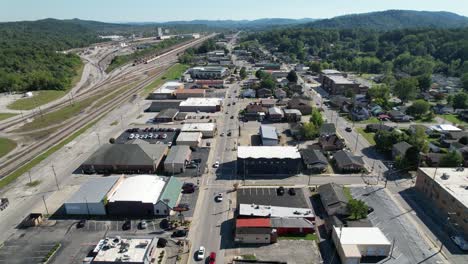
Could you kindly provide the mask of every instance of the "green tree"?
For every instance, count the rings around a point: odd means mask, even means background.
[[[309,65],[310,70],[313,72],[317,73],[321,72],[322,68],[320,62],[311,62]]]
[[[464,109],[468,108],[468,94],[463,92],[454,94],[452,104],[455,109]]]
[[[386,152],[388,152],[392,150],[394,144],[404,141],[408,141],[408,135],[398,130],[394,130],[390,132],[386,131],[379,131],[374,135],[374,139],[376,143],[376,148],[381,151]]]
[[[424,128],[425,127],[417,126],[416,127],[413,133],[411,133],[407,141],[408,143],[417,148],[418,151],[425,153],[427,153],[429,149],[428,142],[428,137]]]
[[[465,91],[466,92],[468,92],[468,72],[464,74],[463,74],[461,78],[462,84]],[[465,62],[466,64],[466,61]]]
[[[313,108],[312,112],[311,113],[310,122],[314,124],[316,128],[320,128],[322,125],[324,121],[321,113],[317,108]]]
[[[298,79],[297,73],[293,70],[292,70],[288,73],[287,78],[287,79],[289,82],[296,83],[297,83]]]
[[[263,79],[260,83],[260,85],[263,89],[264,88],[272,89],[276,87],[276,85],[275,81],[271,78],[267,78]]]
[[[243,66],[240,70],[239,75],[241,79],[245,79],[247,76],[246,68],[244,67]]]
[[[257,70],[255,73],[255,76],[259,79],[263,79],[267,74],[266,72],[260,69],[261,70]]]
[[[404,78],[396,82],[394,89],[393,90],[397,97],[403,101],[405,102],[407,101],[415,98],[417,93],[418,85],[418,80],[414,78]]]
[[[430,108],[430,104],[426,101],[422,100],[415,100],[411,106],[407,108],[407,113],[416,117],[417,118],[419,118],[428,112]]]
[[[390,88],[385,84],[380,84],[378,85],[374,85],[368,90],[367,94],[370,99],[377,104],[383,107],[387,106],[388,105],[388,101],[390,98]]]
[[[464,136],[459,139],[459,143],[463,144],[464,145],[468,145],[468,136]]]
[[[300,130],[301,134],[304,139],[309,140],[315,139],[318,135],[318,130],[316,126],[312,123],[304,123]]]
[[[352,199],[351,198],[348,202],[347,207],[350,215],[349,218],[353,220],[357,220],[366,218],[367,217],[368,207],[362,200]]]
[[[429,74],[425,74],[417,77],[418,83],[419,83],[419,87],[421,91],[426,91],[431,87],[432,83],[432,76]]]
[[[463,160],[462,156],[457,152],[455,151],[451,151],[442,156],[442,157],[440,161],[440,167],[456,167],[461,165],[463,161]]]

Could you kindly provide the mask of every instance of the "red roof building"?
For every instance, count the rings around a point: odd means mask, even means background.
[[[268,218],[256,218],[240,219],[240,218],[236,220],[236,227],[239,228],[267,228],[271,227],[271,220]]]

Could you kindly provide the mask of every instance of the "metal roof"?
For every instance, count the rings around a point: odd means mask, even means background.
[[[268,139],[272,139],[277,140],[278,138],[277,130],[275,127],[271,126],[261,125],[260,127],[260,131],[262,138]]]
[[[177,163],[175,164],[185,163],[187,157],[191,152],[190,147],[186,145],[175,145],[177,146],[172,146],[164,162],[164,164],[166,164]]]
[[[391,243],[385,236],[381,230],[377,227],[334,227],[334,231],[336,232],[338,239],[339,237],[340,244],[345,245],[391,245]]]
[[[167,146],[163,145],[147,144],[105,144],[94,153],[91,157],[86,160],[83,164],[88,165],[136,165],[134,166],[143,165],[153,165],[155,161],[160,160],[167,150]]]
[[[161,201],[171,208],[175,207],[176,204],[181,192],[182,186],[183,185],[177,178],[173,177],[171,177],[167,183],[159,199]]]
[[[181,131],[186,132],[210,131],[214,131],[216,126],[216,124],[214,123],[191,123],[187,124],[184,124],[182,127]]]
[[[293,159],[300,159],[301,157],[299,151],[296,147],[288,146],[239,146],[238,148],[237,157],[244,159],[249,158],[258,159],[262,158],[269,159],[288,159],[286,158]]]
[[[67,204],[74,203],[97,203],[102,202],[107,194],[116,183],[119,180],[120,176],[110,176],[108,177],[104,177],[92,179],[89,180],[81,186],[79,190],[74,193],[73,196],[66,201]]]
[[[271,227],[271,224],[270,219],[266,218],[255,218],[241,219],[241,218],[236,220],[236,226],[237,228],[242,227]]]
[[[271,218],[271,223],[272,227],[277,228],[314,228],[314,224],[310,221],[304,218]]]
[[[181,132],[178,136],[176,142],[187,141],[198,141],[201,139],[202,135],[202,133],[200,132]]]
[[[221,105],[222,101],[222,99],[220,98],[205,98],[191,97],[181,102],[179,106],[181,107],[184,106],[216,106]]]

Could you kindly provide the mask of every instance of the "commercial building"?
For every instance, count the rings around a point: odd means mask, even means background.
[[[288,175],[300,173],[302,160],[299,152],[296,147],[286,146],[239,146],[237,154],[237,170],[239,175],[243,175],[245,177],[256,175]]]
[[[204,87],[213,88],[223,88],[224,86],[224,80],[196,80],[195,83],[198,86],[204,88]]]
[[[155,101],[152,101],[151,105],[149,107],[146,111],[149,112],[159,112],[166,109],[179,109],[179,106],[182,101],[180,100],[159,100]]]
[[[332,237],[338,253],[343,264],[356,264],[360,263],[362,257],[384,257],[389,256],[392,245],[379,228],[375,227],[334,227]]]
[[[279,140],[278,137],[277,129],[275,127],[271,126],[261,125],[259,131],[259,133],[261,137],[262,145],[265,146],[274,146],[278,145]]]
[[[168,148],[166,145],[146,144],[104,144],[81,165],[81,168],[84,173],[99,173],[103,174],[114,173],[154,173],[157,169],[162,159],[167,153]]]
[[[200,132],[181,132],[177,138],[176,143],[176,145],[184,145],[193,147],[197,147],[200,146],[202,138],[202,133]]]
[[[188,124],[184,124],[182,127],[181,132],[200,132],[204,138],[213,138],[216,133],[216,124],[214,123],[192,123]]]
[[[206,90],[204,89],[179,89],[175,91],[176,98],[179,99],[187,99],[192,97],[196,97],[200,98],[201,97],[205,97]]]
[[[72,197],[67,200],[64,204],[66,214],[71,215],[106,215],[106,199],[108,193],[112,193],[115,188],[119,185],[123,178],[119,176],[112,176],[108,177],[92,179],[83,184],[78,191],[75,192]]]
[[[468,170],[459,168],[419,168],[417,174],[415,188],[427,198],[433,206],[437,207],[441,212],[443,218],[447,220],[445,230],[449,230],[450,235],[458,235],[467,238],[468,234]]]
[[[167,108],[169,109],[165,109],[159,112],[154,119],[154,122],[160,123],[169,122],[173,122],[175,118],[179,112],[179,110],[174,108]]]
[[[277,235],[276,230],[273,229],[269,218],[251,218],[249,219],[237,219],[236,221],[235,242],[239,243],[252,244],[266,244],[273,243],[277,241]]]
[[[222,79],[230,74],[230,71],[225,67],[194,67],[189,70],[190,76],[194,79]]]
[[[155,90],[151,93],[149,94],[148,99],[166,99],[173,98],[176,90],[184,88],[184,84],[180,82],[176,81],[170,81],[165,83],[160,87]]]
[[[164,162],[164,170],[165,172],[173,175],[176,174],[182,173],[185,171],[185,167],[191,159],[191,152],[192,152],[189,146],[185,145],[175,145],[177,146],[172,146]]]
[[[174,204],[178,201],[182,185],[178,180],[172,177],[168,179],[153,175],[139,175],[125,178],[114,193],[110,194],[108,199],[107,210],[109,215],[117,216],[140,217],[159,215],[170,215],[172,207],[168,206]],[[164,193],[167,189],[167,193],[165,196]],[[173,191],[178,188],[177,192]]]
[[[303,218],[271,218],[271,224],[274,229],[276,229],[278,235],[290,235],[288,234],[301,235],[310,234],[315,232],[315,230],[313,222],[307,219]]]
[[[189,98],[184,101],[181,102],[179,106],[179,110],[183,112],[216,112],[221,110],[222,100],[221,98]]]
[[[359,84],[346,78],[346,77],[339,75],[327,75],[323,76],[322,84],[323,88],[333,95],[343,95],[347,92],[349,91],[353,93],[354,94],[361,94],[367,92],[367,87],[362,86]]]
[[[157,257],[157,251],[156,244],[157,238],[126,238],[116,237],[114,238],[106,238],[99,241],[99,242],[92,252],[89,263],[94,264],[130,263],[131,264],[148,264],[153,263],[152,260]]]
[[[312,221],[315,219],[315,216],[311,209],[307,208],[284,207],[267,205],[249,204],[239,204],[239,211],[238,213],[239,217],[257,217],[280,218],[301,218],[308,219]]]

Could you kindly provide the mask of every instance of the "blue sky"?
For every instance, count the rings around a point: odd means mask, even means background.
[[[448,11],[457,13],[468,17],[468,0],[332,0],[208,0],[98,0],[0,0],[0,21],[36,20],[49,17],[63,19],[76,18],[112,22],[143,21],[160,21],[207,19],[251,19],[271,17],[294,18],[327,18],[339,15],[394,9],[423,10],[434,11]]]

